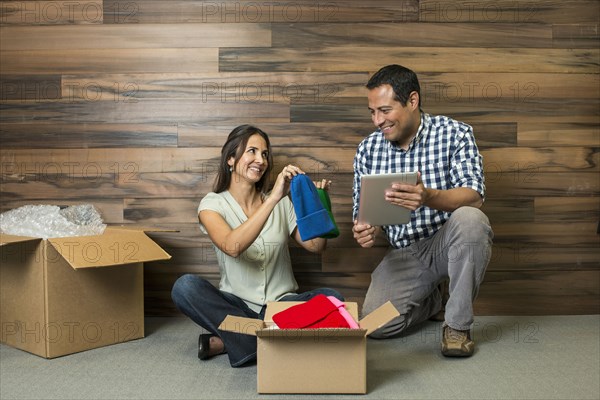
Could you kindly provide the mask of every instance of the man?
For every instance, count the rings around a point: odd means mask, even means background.
[[[493,234],[487,218],[479,209],[483,203],[485,190],[482,161],[470,126],[444,116],[431,116],[420,109],[420,88],[416,73],[402,66],[390,65],[381,69],[372,76],[366,86],[368,90],[368,107],[377,130],[359,144],[354,161],[353,215],[354,219],[353,234],[359,245],[365,248],[373,247],[377,235],[384,235],[392,247],[372,274],[362,313],[366,315],[387,301],[391,300],[401,315],[371,335],[376,338],[385,338],[399,334],[409,327],[441,314],[445,319],[442,330],[442,353],[446,356],[471,356],[475,350],[470,331],[473,323],[473,303],[490,258]],[[376,227],[357,223],[360,177],[364,174],[373,174],[419,171],[417,185],[395,183],[386,192],[386,200],[398,206],[412,210],[410,223],[403,225]],[[444,311],[440,284],[449,279],[449,297]]]

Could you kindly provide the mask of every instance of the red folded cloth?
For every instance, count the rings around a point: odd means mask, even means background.
[[[273,320],[280,329],[306,329],[329,328],[351,328],[346,320],[340,313],[338,309],[325,295],[319,294],[308,301],[288,308],[285,310],[273,315]]]

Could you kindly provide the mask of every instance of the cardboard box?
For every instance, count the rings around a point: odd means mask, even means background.
[[[46,239],[5,235],[0,235],[0,312],[1,342],[46,358],[51,358],[139,338],[144,337],[143,262],[170,259],[169,255],[147,236],[141,228],[107,227],[103,235]]]
[[[367,392],[367,369],[366,344],[368,335],[400,314],[390,301],[359,321],[360,329],[273,329],[273,315],[299,302],[272,302],[267,305],[264,321],[232,316],[227,316],[218,329],[257,336],[257,393],[295,393],[299,394],[312,393],[363,394]],[[357,303],[346,302],[346,310],[358,321]]]

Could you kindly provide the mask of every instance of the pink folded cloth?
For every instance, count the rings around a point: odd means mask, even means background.
[[[337,307],[339,312],[341,315],[346,321],[351,329],[359,329],[359,326],[352,316],[349,313],[346,309],[344,303],[332,296],[327,296],[327,298],[331,301],[333,305]]]

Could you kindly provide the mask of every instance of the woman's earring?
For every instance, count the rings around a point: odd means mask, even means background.
[[[233,168],[231,165],[229,168],[229,169],[230,174],[233,170]]]

